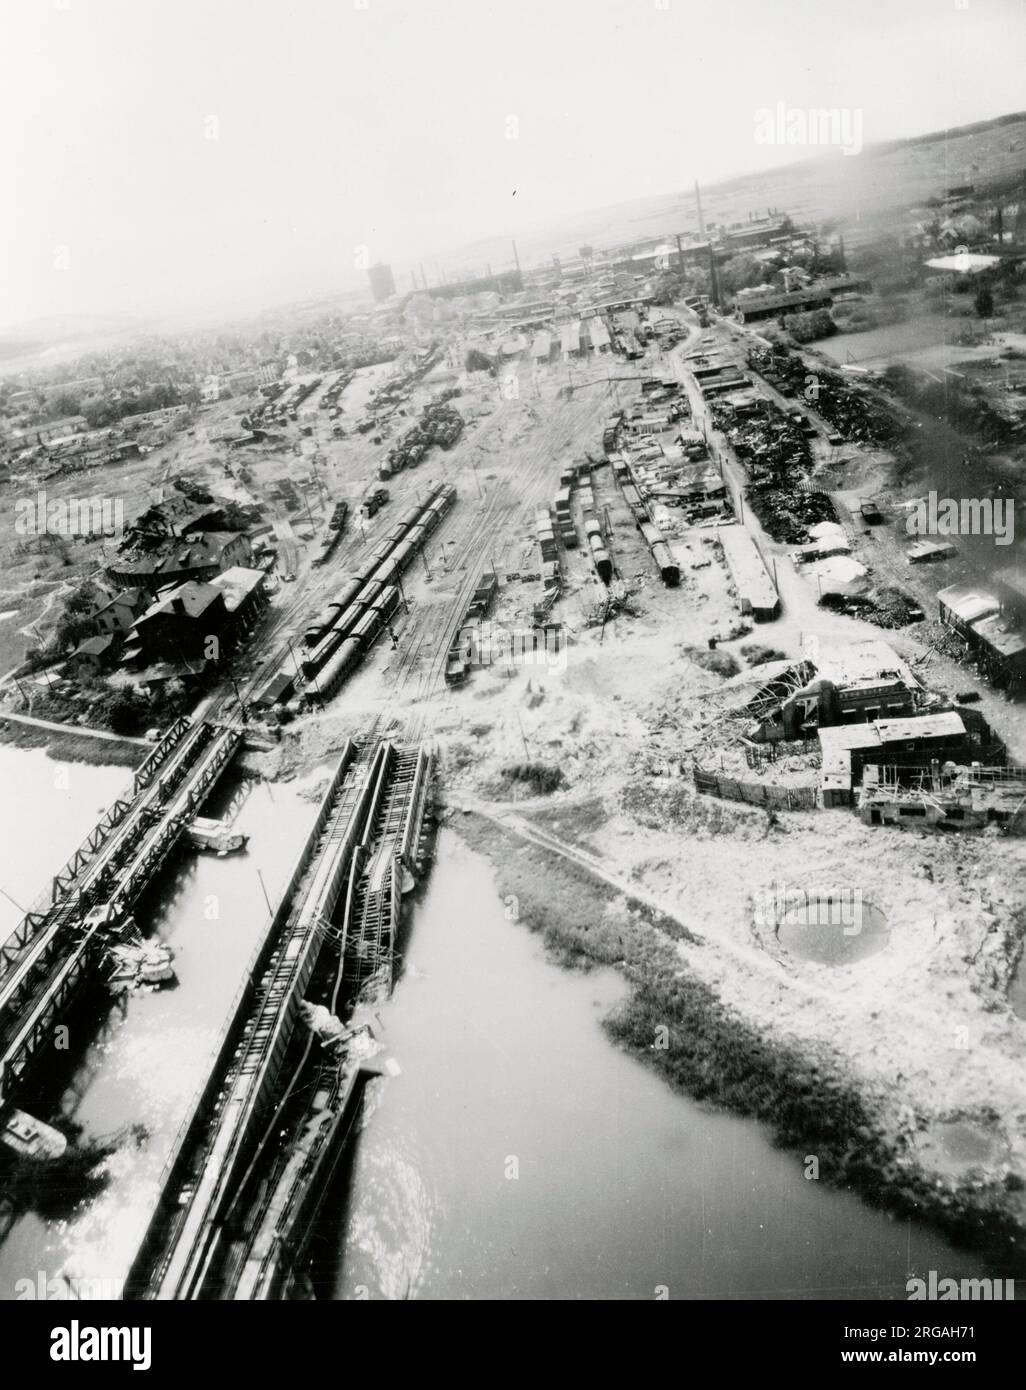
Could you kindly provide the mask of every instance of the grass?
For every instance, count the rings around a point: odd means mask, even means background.
[[[724,677],[728,677],[738,674],[742,668],[736,657],[731,653],[715,649],[708,650],[691,647],[686,647],[683,654],[693,663],[703,669]]]
[[[139,745],[121,741],[95,739],[88,736],[78,735],[72,730],[65,734],[25,725],[4,722],[0,715],[0,743],[21,748],[46,748],[48,756],[57,761],[101,766],[110,765],[134,768],[145,759],[148,750]]]

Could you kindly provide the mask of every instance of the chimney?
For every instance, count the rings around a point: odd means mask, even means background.
[[[176,614],[184,615],[186,610],[184,600],[180,595],[176,595],[172,599],[171,607]]]

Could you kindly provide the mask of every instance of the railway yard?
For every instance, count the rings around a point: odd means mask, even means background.
[[[1026,750],[1022,710],[914,615],[934,607],[934,594],[856,520],[860,489],[881,470],[878,444],[846,440],[844,488],[822,490],[840,475],[832,420],[778,391],[756,334],[675,308],[673,344],[543,367],[524,355],[490,373],[461,373],[440,349],[405,380],[386,366],[309,382],[297,395],[298,421],[273,404],[249,425],[306,433],[311,483],[305,511],[276,519],[279,579],[262,626],[190,716],[197,740],[230,738],[247,773],[272,783],[314,778],[318,819],[254,953],[194,1109],[164,1164],[129,1283],[139,1298],[277,1297],[294,1288],[301,1257],[361,1080],[382,1050],[365,1008],[392,985],[403,893],[430,870],[430,827],[444,820],[493,857],[505,890],[537,905],[523,915],[536,928],[582,873],[589,889],[546,940],[578,964],[617,964],[643,994],[665,978],[638,974],[643,958],[706,989],[723,1015],[757,1031],[772,1055],[797,1047],[846,1101],[836,1116],[831,1181],[891,1187],[890,1200],[957,1229],[1003,1234],[1020,1223],[1026,1140],[1018,1097],[1025,1042],[1014,1004],[1026,909],[1017,787]],[[102,835],[5,957],[7,999],[40,990],[40,1018],[52,1023],[132,900],[97,871],[117,847]],[[826,701],[880,715],[883,689],[892,723],[904,721],[901,796],[954,833],[872,823],[854,813],[856,774],[871,757],[854,738],[835,773]],[[839,553],[868,559],[880,586],[909,594],[899,624],[821,603],[829,538],[838,532]],[[997,765],[1013,787],[1002,816],[981,812],[980,833],[957,833],[953,765]],[[201,807],[209,785],[188,783],[126,802],[125,825],[168,824],[176,834]],[[790,919],[777,908],[781,892],[812,905],[858,901],[875,925],[855,942],[828,917]],[[685,1009],[670,990],[663,1021],[685,1055],[713,1046],[711,1019]],[[250,496],[268,499],[279,462],[273,443],[245,443],[237,454]],[[99,903],[108,907],[68,956],[54,948],[55,924]],[[30,1051],[19,1033],[1,1074],[12,1092]],[[956,726],[962,739],[943,768],[931,738]],[[625,900],[644,910],[628,931],[611,928]],[[343,407],[347,430],[334,429],[322,404]]]

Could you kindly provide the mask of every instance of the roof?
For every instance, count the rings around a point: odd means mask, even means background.
[[[954,711],[943,711],[938,713],[901,717],[876,721],[882,744],[920,738],[959,737],[966,733],[962,718]]]
[[[991,267],[999,263],[1001,257],[965,252],[961,252],[954,255],[944,256],[929,259],[924,263],[930,268],[966,274],[974,273]]]
[[[961,717],[952,710],[938,713],[883,720],[872,723],[859,723],[822,727],[817,731],[821,752],[821,785],[835,787],[851,786],[851,754],[856,750],[882,749],[888,745],[925,739],[965,736],[965,728]]]
[[[886,642],[876,639],[847,643],[825,641],[818,639],[812,644],[807,643],[805,655],[813,662],[818,677],[829,681],[839,689],[851,689],[858,686],[872,687],[899,681],[909,688],[916,689],[920,683],[906,663]]]
[[[133,610],[138,606],[142,599],[144,590],[137,586],[133,586],[120,591],[95,611],[94,615],[104,612],[115,606],[126,606]]]
[[[717,537],[722,545],[729,569],[740,595],[748,600],[754,610],[775,610],[779,602],[779,596],[751,533],[741,525],[729,525],[717,528]]]
[[[1010,657],[1019,655],[1026,651],[1026,641],[1022,630],[1013,622],[997,614],[991,614],[972,623],[973,630],[995,651],[1003,657]]]
[[[98,656],[105,654],[115,643],[116,639],[112,634],[106,634],[102,636],[95,636],[85,640],[77,647],[72,655],[77,656],[93,655]]]
[[[906,551],[906,558],[911,561],[934,556],[939,558],[952,556],[957,553],[956,547],[949,542],[922,539],[910,544]]]
[[[223,552],[243,533],[235,532],[198,532],[176,542],[171,550],[157,565],[158,570],[168,572],[193,569],[219,564]]]
[[[984,617],[997,613],[999,608],[997,600],[990,594],[968,585],[955,584],[938,591],[938,600],[941,605],[945,606],[963,622],[972,623]]]
[[[252,593],[257,592],[264,586],[265,576],[263,571],[240,566],[233,566],[211,579],[211,586],[221,589],[224,594],[226,608],[231,612],[235,611]]]
[[[202,616],[218,598],[224,599],[223,590],[211,583],[203,583],[195,581],[187,581],[170,590],[164,591],[137,621],[136,627],[160,614],[169,614],[176,611],[175,601],[180,599],[184,607],[186,617],[195,618]]]

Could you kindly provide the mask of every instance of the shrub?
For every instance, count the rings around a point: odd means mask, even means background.
[[[560,788],[564,783],[564,776],[562,770],[556,766],[538,762],[526,762],[509,765],[502,769],[502,777],[509,784],[526,784],[538,795],[547,794]]]

